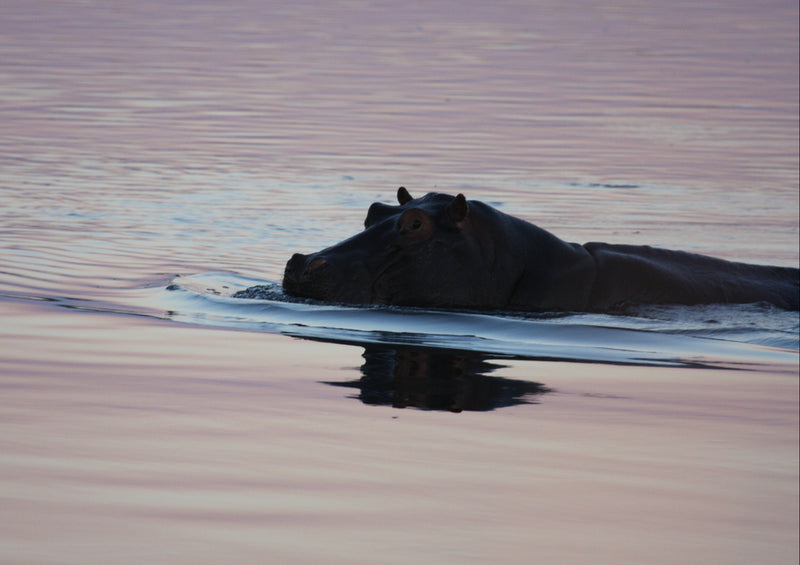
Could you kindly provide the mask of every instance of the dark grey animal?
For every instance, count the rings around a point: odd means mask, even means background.
[[[501,212],[481,202],[466,200],[464,196],[432,193],[415,200],[403,186],[397,192],[399,206],[372,203],[366,218],[364,231],[336,245],[309,255],[296,254],[287,262],[283,282],[284,290],[291,295],[344,303],[491,309],[522,311],[610,311],[629,304],[686,304],[767,302],[784,309],[800,309],[800,271],[794,268],[737,263],[692,253],[659,249],[646,246],[588,243],[584,245],[569,243],[530,223]]]

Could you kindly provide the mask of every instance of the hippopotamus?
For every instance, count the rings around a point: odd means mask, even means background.
[[[797,268],[739,263],[693,253],[644,246],[597,243],[578,244],[565,242],[542,228],[502,212],[480,201],[467,200],[463,194],[451,195],[433,192],[414,199],[403,186],[397,191],[398,207],[374,202],[367,212],[363,231],[335,245],[309,255],[294,254],[286,265],[283,281],[284,292],[294,296],[344,303],[536,312],[552,311],[607,312],[637,304],[768,303],[787,310],[800,310],[800,272]]]

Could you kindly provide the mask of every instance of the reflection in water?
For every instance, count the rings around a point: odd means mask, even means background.
[[[411,346],[371,346],[366,347],[363,356],[365,361],[361,368],[362,376],[359,380],[343,382],[327,382],[326,384],[361,389],[356,397],[366,404],[377,405],[390,405],[397,408],[414,407],[432,410],[465,411],[485,411],[503,407],[536,402],[533,397],[550,391],[540,383],[487,376],[491,372],[504,366],[489,362],[485,355],[475,352]]]

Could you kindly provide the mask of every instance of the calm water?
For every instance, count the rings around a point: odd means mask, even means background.
[[[632,316],[521,316],[358,308],[286,302],[277,283],[290,253],[316,250],[357,232],[371,201],[390,201],[401,183],[417,195],[433,190],[465,193],[546,228],[567,240],[652,244],[760,263],[798,265],[798,8],[796,2],[576,2],[438,2],[433,5],[392,2],[194,3],[5,1],[0,15],[0,560],[4,563],[573,563],[789,563],[798,561],[798,315],[757,306],[643,310]],[[270,300],[239,300],[230,294],[253,284],[273,285]]]

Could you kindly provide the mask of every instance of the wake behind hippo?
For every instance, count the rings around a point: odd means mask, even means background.
[[[344,303],[511,310],[516,311],[610,311],[629,304],[674,304],[743,303],[766,302],[791,311],[800,309],[800,273],[797,268],[744,264],[681,251],[672,251],[643,246],[590,243],[583,245],[568,243],[530,223],[501,212],[481,202],[466,200],[464,196],[431,193],[415,200],[403,186],[397,192],[399,207],[376,203],[369,207],[362,232],[336,245],[309,255],[296,254],[287,262],[283,282],[284,290],[291,295]]]

